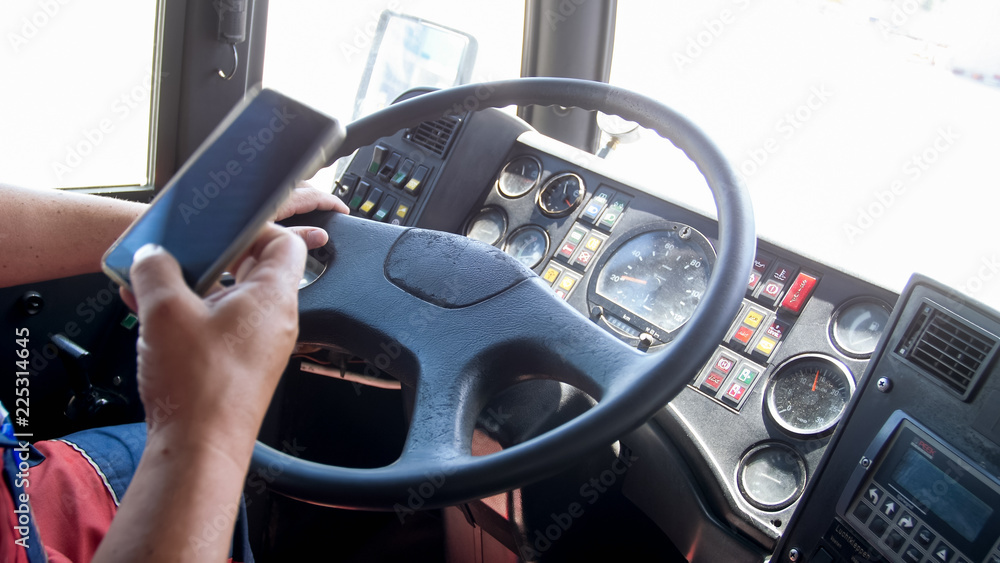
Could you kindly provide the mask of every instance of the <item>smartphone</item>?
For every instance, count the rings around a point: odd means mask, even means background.
[[[344,129],[336,120],[270,89],[252,90],[227,116],[168,183],[147,209],[107,251],[102,260],[103,270],[116,282],[131,289],[129,273],[135,251],[147,243],[157,243],[167,250],[179,261],[186,283],[197,293],[203,295],[213,286],[228,265],[246,249],[297,183],[318,171],[344,140]]]

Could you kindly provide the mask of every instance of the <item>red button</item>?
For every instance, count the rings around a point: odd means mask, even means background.
[[[781,291],[783,286],[779,283],[774,281],[768,281],[765,285],[762,291],[764,295],[767,295],[773,298],[777,297]]]
[[[715,368],[718,369],[724,373],[728,374],[735,364],[732,360],[724,356],[720,356],[715,364]]]
[[[782,321],[775,319],[771,324],[765,331],[767,335],[771,336],[777,340],[781,340],[783,336],[789,325]]]
[[[746,391],[747,387],[739,383],[734,382],[729,388],[726,393],[726,397],[731,399],[735,402],[739,402],[743,395]]]
[[[762,275],[761,273],[753,270],[750,274],[748,285],[748,291],[754,290],[761,279]]]
[[[573,253],[576,248],[575,244],[566,242],[561,248],[559,252],[559,255],[563,256],[567,259],[571,257]]]
[[[754,331],[746,326],[741,326],[736,332],[733,336],[733,338],[745,344],[748,344],[753,335]]]
[[[717,391],[721,386],[725,377],[713,371],[706,378],[702,385],[706,390],[711,391]]]
[[[799,313],[813,291],[818,280],[817,277],[802,272],[798,274],[795,280],[791,285],[786,295],[781,304],[781,307],[795,313]]]

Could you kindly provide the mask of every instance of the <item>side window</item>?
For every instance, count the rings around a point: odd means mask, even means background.
[[[0,178],[2,182],[34,188],[76,188],[118,186],[142,186],[148,184],[148,161],[157,0],[107,0],[98,4],[65,0],[6,0],[0,4],[0,28],[2,35],[0,62],[5,84],[0,90]]]

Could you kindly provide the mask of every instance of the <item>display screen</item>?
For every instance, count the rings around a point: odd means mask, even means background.
[[[993,513],[993,509],[957,482],[915,449],[910,449],[903,454],[891,477],[909,496],[926,510],[934,514],[970,542],[974,541]]]

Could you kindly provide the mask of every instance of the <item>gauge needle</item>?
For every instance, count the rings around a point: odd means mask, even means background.
[[[818,368],[817,370],[812,387],[811,391],[816,391],[816,388],[820,371]]]
[[[631,281],[637,283],[643,284],[643,285],[647,284],[647,281],[629,276],[626,275],[621,277],[622,280]]]

